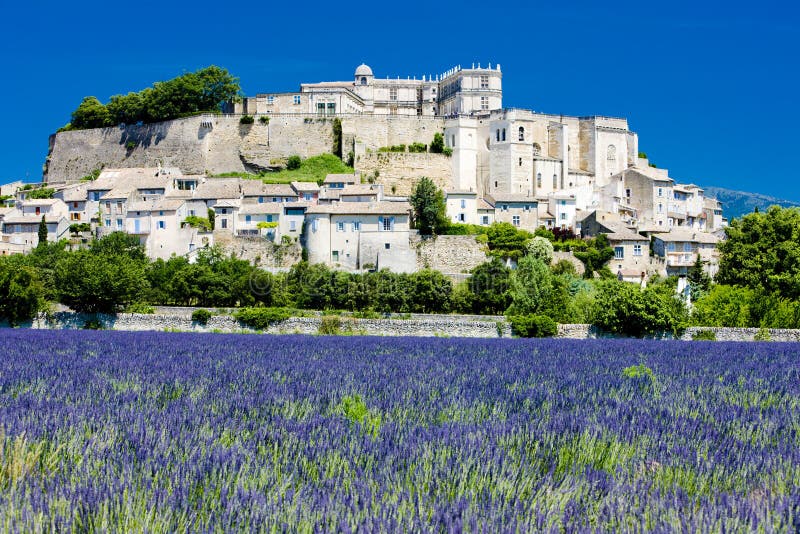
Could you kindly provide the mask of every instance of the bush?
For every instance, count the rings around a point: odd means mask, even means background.
[[[486,234],[488,230],[488,227],[478,225],[461,223],[450,223],[444,232],[444,235],[477,235]]]
[[[241,323],[257,330],[265,330],[270,326],[278,322],[283,321],[293,316],[293,310],[286,308],[264,307],[266,308],[242,308],[235,313],[234,317]]]
[[[295,170],[300,168],[302,160],[301,160],[300,156],[296,155],[291,155],[288,159],[286,167],[289,170]]]
[[[212,315],[211,311],[204,309],[198,309],[192,312],[191,317],[192,321],[205,326]]]
[[[186,217],[182,223],[182,225],[188,225],[193,228],[197,228],[201,229],[205,231],[209,231],[212,229],[212,225],[211,221],[207,218],[198,217],[198,216],[191,215]]]
[[[245,125],[249,125],[254,123],[254,117],[250,115],[243,115],[240,119],[240,124]]]
[[[771,337],[770,333],[768,329],[763,327],[758,330],[754,336],[754,341],[771,341]]]
[[[341,321],[340,317],[336,316],[323,316],[318,331],[319,335],[336,335],[340,334],[341,330]]]
[[[52,199],[54,195],[55,190],[51,188],[38,188],[40,189],[35,189],[26,194],[26,199]]]
[[[453,151],[451,147],[444,147],[441,153],[448,157],[452,156]]]
[[[716,341],[716,333],[712,330],[703,330],[692,333],[692,341]]]
[[[427,150],[427,146],[422,143],[417,142],[410,144],[408,147],[408,151],[411,153],[425,153]]]
[[[267,116],[263,116],[263,115],[259,117],[259,122],[266,125],[267,124],[269,124],[270,120],[271,119]]]
[[[155,312],[154,307],[148,304],[140,302],[136,302],[138,303],[133,303],[126,308],[125,311],[126,313],[145,314],[154,314]]]
[[[558,331],[557,323],[547,316],[541,315],[525,315],[521,316],[513,316],[509,317],[512,327],[512,332],[519,337],[552,337],[556,335]]]
[[[560,259],[556,264],[552,266],[552,271],[554,275],[568,275],[573,277],[577,276],[577,271],[573,263],[566,259]]]
[[[437,133],[434,134],[433,140],[430,145],[430,153],[442,153],[444,149],[444,138],[442,133]]]

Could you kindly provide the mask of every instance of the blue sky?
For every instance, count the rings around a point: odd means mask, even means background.
[[[792,2],[599,2],[352,2],[335,5],[328,2],[251,2],[224,8],[222,3],[135,1],[131,2],[15,3],[5,6],[0,35],[7,76],[0,86],[0,95],[6,104],[0,136],[0,183],[18,179],[39,180],[48,145],[48,135],[68,121],[71,112],[87,94],[105,101],[112,95],[142,89],[153,82],[216,63],[240,77],[244,93],[298,89],[300,82],[348,79],[362,60],[372,66],[376,76],[420,75],[440,72],[456,64],[500,62],[504,73],[504,105],[560,114],[625,116],[640,138],[640,149],[679,181],[754,191],[800,201],[798,153],[800,114],[798,104],[800,9]]]

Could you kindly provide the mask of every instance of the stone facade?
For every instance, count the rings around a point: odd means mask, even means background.
[[[221,233],[215,233],[214,243],[222,248],[225,254],[234,254],[237,258],[249,261],[262,268],[273,269],[285,269],[301,261],[302,255],[302,247],[298,241],[293,241],[288,244],[277,244],[260,237],[244,237]]]

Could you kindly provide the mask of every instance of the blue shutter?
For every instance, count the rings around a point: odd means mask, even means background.
[[[378,217],[379,227],[379,231],[383,231],[383,217],[381,216]]]
[[[390,230],[392,230],[393,232],[394,226],[394,217],[390,217]]]

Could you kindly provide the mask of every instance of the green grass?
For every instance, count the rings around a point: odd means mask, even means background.
[[[353,168],[348,166],[333,154],[323,154],[309,158],[302,161],[299,169],[291,170],[286,169],[276,172],[265,172],[257,174],[233,172],[219,174],[212,177],[238,177],[246,179],[261,179],[264,183],[273,184],[286,184],[292,182],[316,182],[320,185],[328,174],[350,174],[354,172]]]

